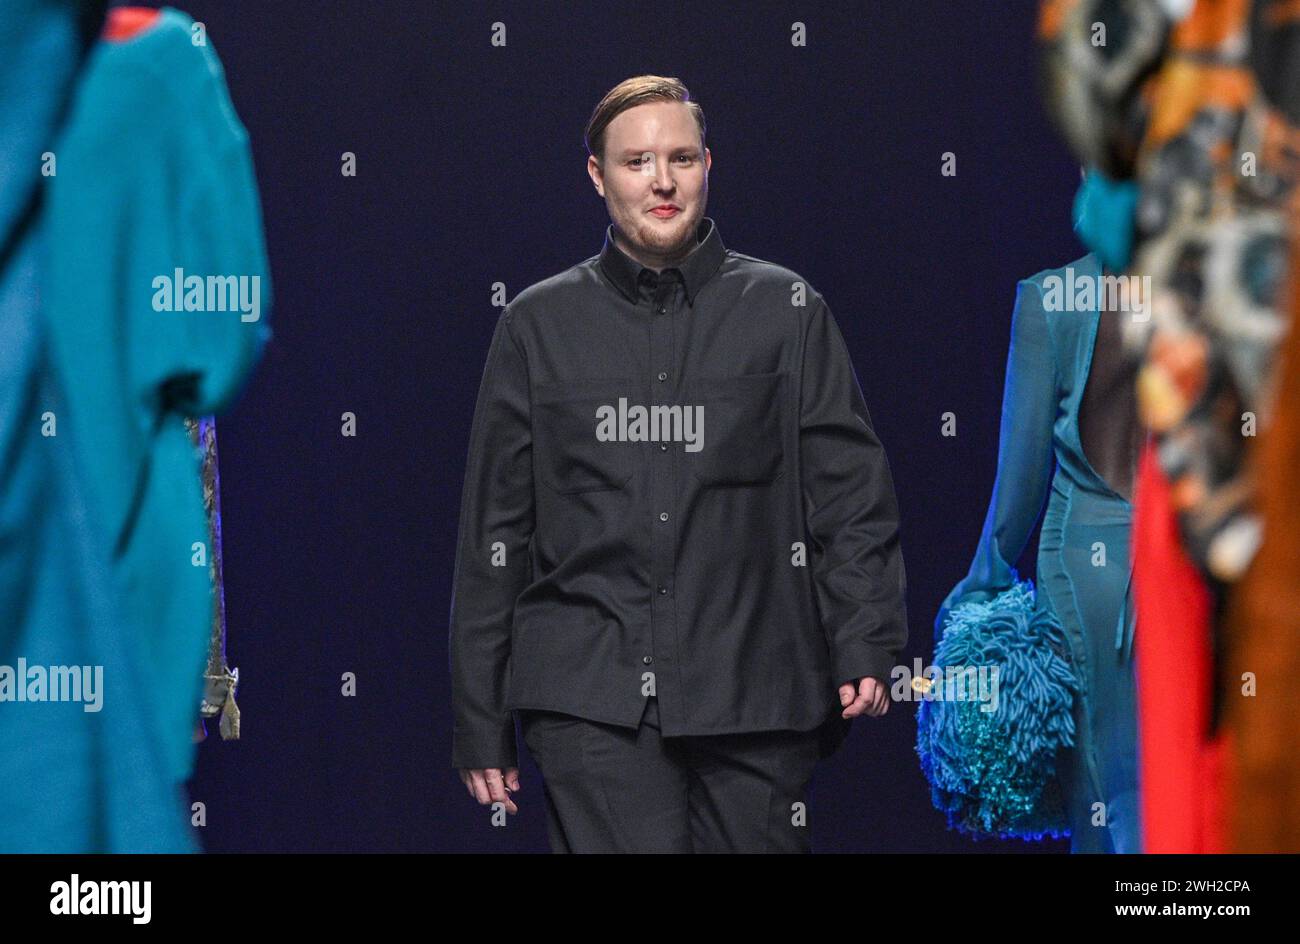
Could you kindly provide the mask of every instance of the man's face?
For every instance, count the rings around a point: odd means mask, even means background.
[[[592,155],[587,168],[598,191],[605,198],[610,218],[626,244],[620,247],[647,266],[663,266],[687,254],[696,244],[695,233],[707,205],[707,178],[712,156],[703,148],[698,128],[687,105],[679,102],[653,102],[630,108],[615,117],[606,129],[603,166]]]

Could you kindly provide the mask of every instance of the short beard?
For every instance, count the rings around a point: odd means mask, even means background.
[[[663,243],[661,232],[648,223],[643,224],[638,221],[637,241],[647,250],[661,257],[670,258],[687,255],[696,244],[696,237],[701,217],[695,217],[685,229],[683,237],[672,244]]]

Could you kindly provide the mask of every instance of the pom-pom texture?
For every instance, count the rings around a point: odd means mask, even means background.
[[[1083,688],[1071,663],[1068,641],[1057,616],[1048,608],[1037,609],[1032,581],[1018,582],[987,602],[958,604],[949,612],[933,663],[947,678],[951,672],[996,668],[997,711],[985,711],[983,702],[970,698],[952,700],[953,687],[935,679],[918,711],[917,751],[935,806],[947,815],[949,827],[976,837],[1037,839],[1070,835],[1056,766],[1061,752],[1074,744],[1073,704]]]

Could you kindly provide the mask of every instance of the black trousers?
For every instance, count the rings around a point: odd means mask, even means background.
[[[709,736],[662,737],[656,698],[651,697],[638,730],[600,723],[556,712],[520,710],[522,735],[542,774],[550,844],[553,852],[714,853],[812,852],[806,794],[820,753],[818,732],[777,731]]]

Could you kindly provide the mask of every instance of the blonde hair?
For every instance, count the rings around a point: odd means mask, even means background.
[[[640,75],[622,81],[608,92],[597,105],[590,118],[584,136],[588,152],[603,163],[604,157],[604,138],[607,127],[617,115],[633,107],[650,102],[663,101],[685,102],[694,117],[698,127],[703,148],[706,128],[702,106],[690,99],[688,89],[678,78],[653,75]]]

